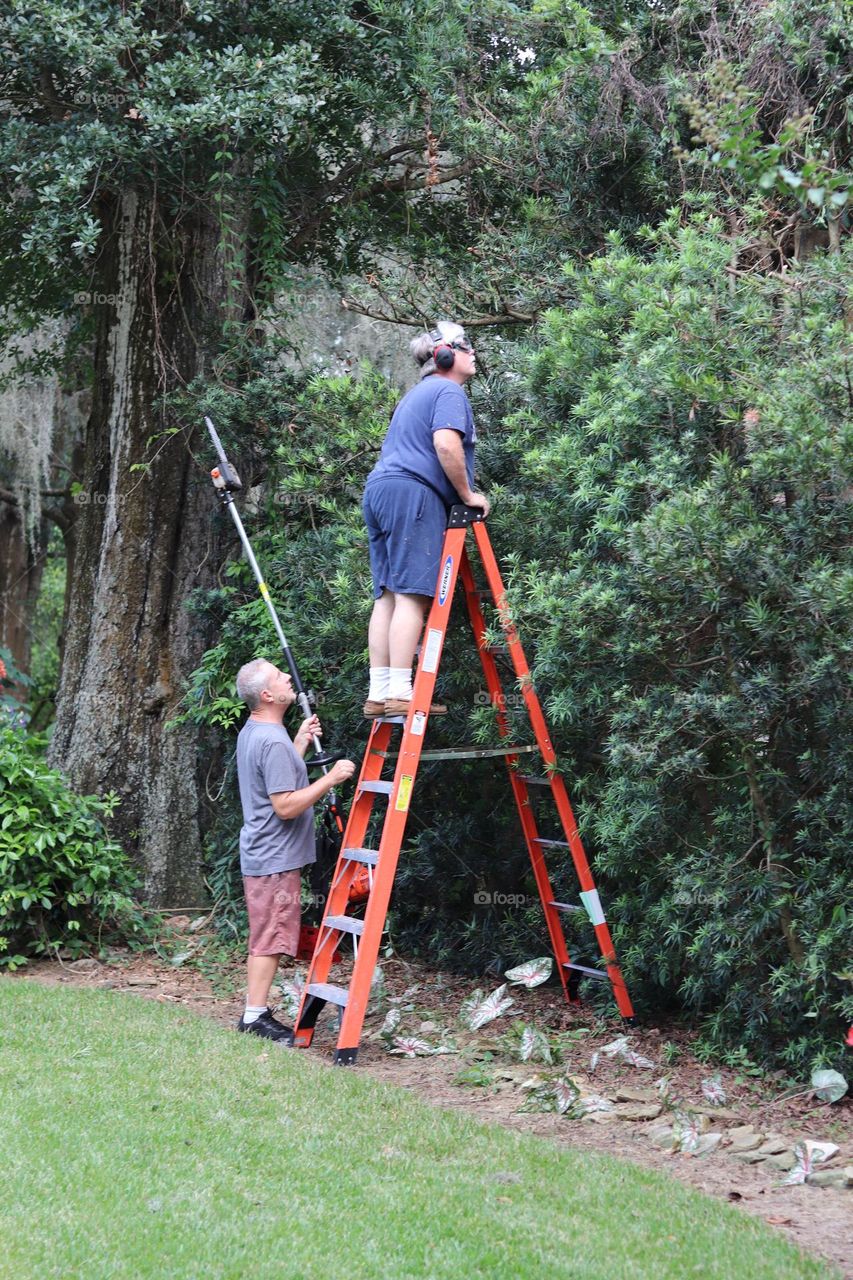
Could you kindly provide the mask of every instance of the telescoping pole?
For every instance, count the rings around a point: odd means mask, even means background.
[[[221,500],[229,511],[238,533],[247,559],[257,581],[260,594],[266,605],[276,631],[297,696],[297,704],[306,718],[313,714],[308,695],[302,682],[294,656],[288,642],[234,501],[233,492],[242,489],[242,484],[236,471],[228,460],[215,426],[207,415],[204,420],[219,458],[219,466],[211,470],[211,478]],[[335,758],[324,753],[319,738],[314,734],[313,743],[315,754],[307,763],[321,768],[324,773],[328,772],[328,766]],[[329,807],[340,831],[342,826],[333,790],[327,796]]]

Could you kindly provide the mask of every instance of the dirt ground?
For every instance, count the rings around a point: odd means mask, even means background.
[[[785,1174],[765,1163],[751,1164],[730,1152],[728,1135],[712,1154],[698,1156],[664,1150],[649,1134],[667,1123],[668,1114],[627,1119],[630,1108],[655,1112],[648,1101],[661,1077],[668,1077],[670,1096],[692,1108],[705,1108],[713,1131],[751,1124],[762,1135],[779,1135],[791,1147],[805,1138],[837,1144],[840,1149],[827,1168],[853,1166],[853,1104],[849,1097],[831,1105],[817,1103],[810,1091],[793,1097],[783,1081],[751,1076],[749,1065],[728,1069],[700,1063],[691,1052],[690,1037],[671,1027],[645,1025],[630,1030],[630,1047],[655,1065],[644,1069],[602,1055],[592,1074],[590,1056],[624,1032],[620,1024],[565,1005],[559,987],[513,988],[514,1015],[562,1038],[563,1071],[590,1083],[587,1087],[616,1101],[621,1114],[586,1116],[580,1121],[556,1114],[518,1111],[526,1096],[518,1087],[543,1067],[513,1059],[507,1048],[507,1031],[514,1019],[504,1015],[475,1033],[463,1029],[458,1018],[459,1006],[477,984],[394,958],[381,962],[387,995],[379,1012],[368,1016],[356,1069],[412,1091],[431,1105],[469,1112],[481,1120],[539,1136],[572,1148],[606,1153],[664,1173],[761,1218],[801,1248],[834,1264],[845,1277],[853,1278],[853,1188],[780,1185]],[[190,1008],[228,1027],[234,1025],[242,1009],[243,967],[215,950],[204,962],[174,961],[180,954],[180,930],[190,922],[176,919],[164,950],[173,960],[116,951],[104,962],[93,960],[32,962],[17,975],[18,980],[112,989]],[[395,1004],[404,1011],[401,1032],[435,1044],[443,1038],[459,1047],[455,1054],[410,1058],[391,1055],[378,1033],[388,1008]],[[336,1029],[323,1013],[309,1054],[331,1064]],[[727,1099],[723,1107],[712,1108],[702,1093],[702,1080],[719,1073]],[[498,984],[485,979],[479,984],[486,992]],[[461,1071],[469,1083],[456,1083]],[[343,982],[338,969],[331,979]]]

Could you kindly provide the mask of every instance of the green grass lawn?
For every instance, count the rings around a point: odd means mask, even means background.
[[[402,1090],[379,1086],[355,1070],[327,1067],[302,1053],[244,1037],[173,1008],[107,992],[42,987],[4,978],[0,982],[0,1275],[16,1280],[116,1280],[313,1279],[348,1280],[555,1278],[751,1280],[829,1276],[823,1264],[806,1260],[765,1226],[664,1177],[613,1159],[563,1151],[548,1143],[430,1108]]]

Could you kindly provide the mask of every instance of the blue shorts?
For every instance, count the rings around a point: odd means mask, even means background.
[[[441,554],[449,512],[442,498],[432,489],[414,478],[401,475],[389,475],[370,479],[365,489],[363,500],[363,512],[368,531],[370,563],[375,598],[379,598],[385,589],[401,594],[416,594],[431,597],[435,595]]]

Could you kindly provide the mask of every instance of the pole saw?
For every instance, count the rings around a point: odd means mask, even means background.
[[[309,718],[313,713],[311,692],[305,689],[292,651],[289,645],[234,500],[233,494],[242,489],[242,483],[236,470],[229,461],[215,427],[207,415],[204,420],[219,459],[219,464],[210,474],[219,498],[230,514],[236,528],[247,559],[257,581],[260,594],[272,620],[297,696],[296,701],[304,717]],[[324,752],[318,737],[313,735],[314,754],[306,763],[308,767],[320,767],[325,774],[336,758]],[[326,812],[333,821],[339,834],[343,835],[343,825],[334,791],[330,790],[325,796]]]

